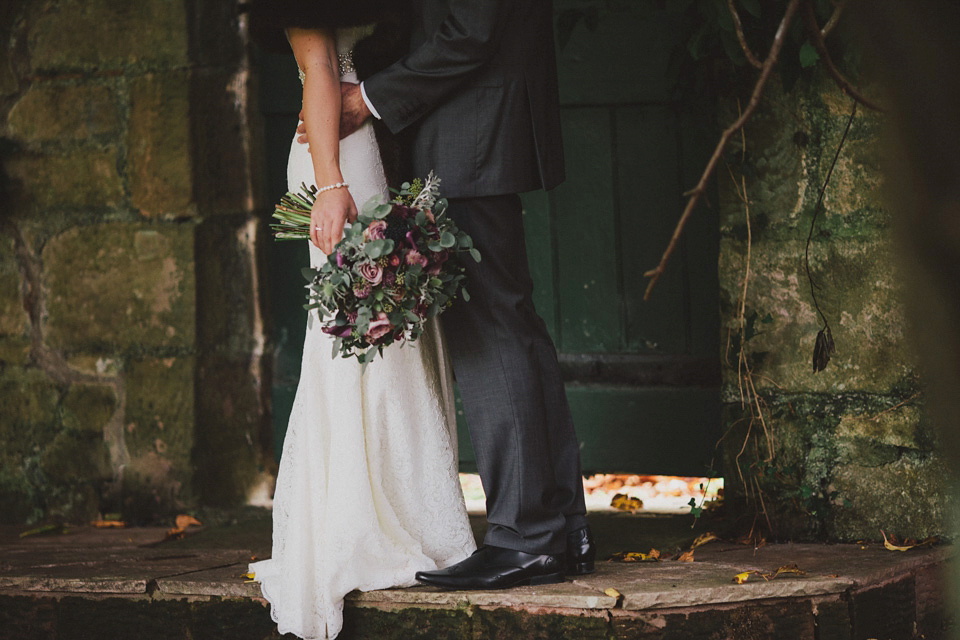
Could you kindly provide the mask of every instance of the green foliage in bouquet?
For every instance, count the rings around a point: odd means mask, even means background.
[[[458,253],[467,253],[479,263],[480,256],[471,239],[446,215],[447,201],[439,196],[439,179],[431,172],[425,182],[418,179],[403,185],[390,203],[377,196],[365,203],[357,221],[344,227],[344,236],[320,269],[306,268],[304,274],[310,282],[306,309],[318,309],[323,319],[322,331],[334,336],[333,356],[355,357],[366,366],[385,347],[396,342],[415,341],[422,334],[426,320],[436,316],[449,307],[457,296],[470,299],[462,284],[465,278],[463,267],[453,257]],[[274,215],[280,222],[272,225],[276,239],[309,238],[310,209],[316,196],[315,189],[304,186],[301,194],[288,193],[277,206]]]

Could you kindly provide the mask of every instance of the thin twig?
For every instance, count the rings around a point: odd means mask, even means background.
[[[851,85],[835,66],[824,41],[822,32],[816,20],[812,0],[804,0],[804,18],[807,32],[825,67],[837,86],[847,95],[866,107],[879,112],[883,112],[882,108],[872,101],[865,97]]]
[[[744,33],[741,20],[734,4],[734,0],[727,0],[728,7],[734,23],[736,34],[742,50],[750,64],[756,68],[761,69],[763,65],[750,48]]]
[[[691,192],[686,206],[676,226],[670,241],[657,266],[643,274],[650,279],[643,299],[648,301],[656,283],[664,272],[667,262],[678,244],[684,228],[701,196],[705,192],[707,184],[714,171],[731,136],[743,126],[756,108],[771,72],[776,63],[783,45],[787,31],[800,4],[800,0],[791,0],[779,25],[771,47],[751,96],[747,107],[738,119],[724,131],[697,185]]]
[[[918,391],[912,395],[908,398],[893,406],[881,411],[870,418],[871,421],[877,421],[880,417],[901,407],[909,403],[915,399],[919,396],[922,395],[923,391]]]
[[[830,326],[818,303],[815,290],[816,286],[813,280],[809,264],[809,255],[812,238],[815,228],[817,219],[822,206],[826,190],[853,121],[856,114],[858,101],[854,101],[851,113],[836,151],[835,155],[819,193],[805,247],[805,270],[809,281],[812,299],[815,307],[825,327]]]

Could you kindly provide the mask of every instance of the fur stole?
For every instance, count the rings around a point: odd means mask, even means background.
[[[352,55],[358,78],[361,82],[407,54],[412,30],[412,14],[409,0],[253,0],[249,6],[251,38],[263,49],[273,53],[291,53],[284,30],[291,27],[332,29],[370,24],[377,24],[372,34],[356,43]],[[393,135],[379,120],[373,120],[376,136],[388,184],[393,187],[415,178],[409,174],[408,147],[402,136]]]

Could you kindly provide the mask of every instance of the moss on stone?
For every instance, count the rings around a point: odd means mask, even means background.
[[[75,384],[70,387],[65,395],[61,406],[62,418],[62,423],[65,428],[86,431],[101,432],[105,424],[109,421],[117,407],[117,398],[112,388],[100,385]]]
[[[147,74],[134,80],[130,86],[131,100],[130,121],[127,134],[127,145],[133,205],[144,215],[151,217],[164,216],[168,217],[196,213],[190,206],[193,201],[192,163],[190,128],[189,75],[185,70]]]
[[[26,333],[29,320],[21,298],[21,283],[14,242],[12,238],[0,235],[0,336],[7,335],[20,336]]]
[[[32,142],[49,142],[82,141],[95,137],[116,134],[120,126],[120,113],[116,95],[116,87],[105,84],[53,84],[34,84],[15,104],[8,114],[8,131],[13,137]]]
[[[27,40],[31,68],[42,71],[97,70],[187,65],[188,59],[186,5],[159,0],[148,0],[134,4],[104,0],[64,0],[55,4],[30,3],[35,16]]]
[[[126,350],[157,346],[191,346],[194,340],[195,314],[192,226],[173,225],[144,229],[140,225],[127,223],[108,223],[89,227],[74,228],[50,240],[43,251],[48,314],[46,333],[48,342],[55,347],[101,351]],[[153,239],[139,244],[146,252],[138,252],[138,238],[145,233]]]
[[[43,216],[51,216],[63,208],[90,209],[103,210],[121,205],[124,197],[122,180],[118,169],[119,159],[116,147],[97,148],[87,145],[64,153],[34,154],[19,154],[8,159],[5,167],[14,185],[14,193],[18,195],[17,202],[22,208]]]

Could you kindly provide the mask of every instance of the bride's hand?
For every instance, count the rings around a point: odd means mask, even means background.
[[[336,188],[324,192],[318,195],[312,207],[310,236],[312,243],[327,255],[331,254],[342,236],[344,226],[347,221],[352,222],[356,220],[358,213],[357,208],[351,195],[346,188]]]

